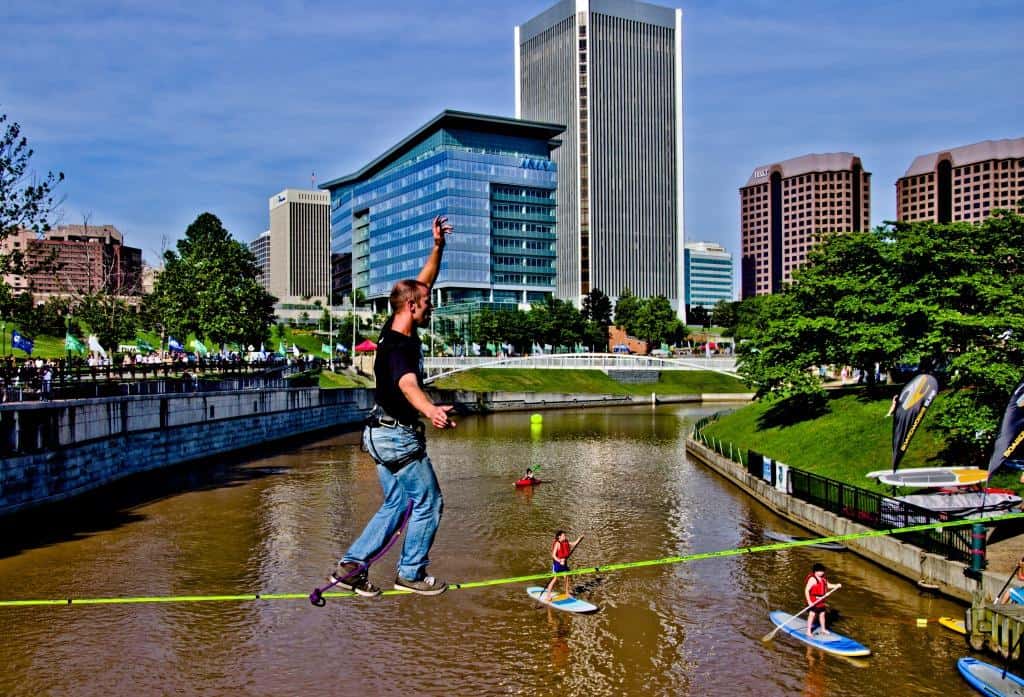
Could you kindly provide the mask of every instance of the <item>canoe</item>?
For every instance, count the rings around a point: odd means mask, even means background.
[[[814,538],[795,536],[769,530],[764,533],[765,537],[773,540],[785,542],[796,541],[804,541],[814,539]],[[832,551],[844,551],[848,548],[843,545],[835,542],[822,542],[807,545],[805,546]]]
[[[527,588],[527,592],[530,596],[542,604],[547,605],[556,609],[578,614],[587,614],[597,612],[599,608],[593,604],[570,595],[562,593],[553,593],[547,598],[542,598],[545,588],[537,586],[532,586]]]
[[[988,473],[986,469],[958,467],[932,467],[930,468],[910,468],[896,471],[888,470],[882,470],[870,472],[864,476],[871,478],[875,478],[883,484],[900,487],[921,488],[954,487],[970,486],[984,483],[988,477]]]
[[[961,674],[973,688],[985,695],[992,697],[1024,696],[1024,679],[1010,672],[1004,672],[1002,668],[970,657],[964,657],[957,660],[957,668]]]
[[[944,616],[938,618],[938,623],[942,626],[961,635],[966,635],[966,629],[964,620]]]
[[[806,632],[806,618],[794,616],[777,610],[770,613],[770,618],[773,623],[781,627],[781,631],[802,642],[836,655],[850,657],[870,655],[870,650],[859,642],[831,630],[826,634],[817,631],[809,637]]]

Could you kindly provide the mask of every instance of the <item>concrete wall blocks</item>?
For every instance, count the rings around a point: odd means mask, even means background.
[[[23,426],[37,428],[55,442],[52,447],[0,459],[0,516],[45,503],[62,500],[130,475],[200,459],[314,431],[359,424],[372,404],[372,395],[367,389],[328,393],[312,388],[293,390],[251,390],[227,393],[137,396],[46,403],[44,407],[29,405],[34,414],[21,420]]]

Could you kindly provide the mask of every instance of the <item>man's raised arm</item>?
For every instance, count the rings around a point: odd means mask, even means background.
[[[429,256],[417,278],[418,281],[431,288],[437,278],[446,241],[446,236],[454,231],[446,216],[436,216],[432,224],[432,231],[434,244]]]

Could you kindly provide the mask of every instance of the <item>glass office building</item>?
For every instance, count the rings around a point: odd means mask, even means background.
[[[331,200],[331,253],[351,255],[351,284],[340,293],[361,290],[378,311],[388,311],[387,300],[394,282],[417,276],[432,247],[431,221],[438,215],[446,216],[456,229],[448,242],[433,297],[438,316],[485,306],[510,307],[541,301],[553,293],[555,286],[555,219],[556,167],[550,156],[564,128],[559,125],[446,110],[356,173],[324,183]]]
[[[708,242],[686,243],[684,251],[684,261],[687,283],[685,300],[687,306],[701,306],[710,310],[720,301],[733,302],[733,266],[732,255],[720,245]]]

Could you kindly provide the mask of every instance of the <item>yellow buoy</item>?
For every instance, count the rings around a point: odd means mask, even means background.
[[[542,423],[543,419],[542,415],[538,413],[531,414],[530,420],[531,424],[538,424]]]

